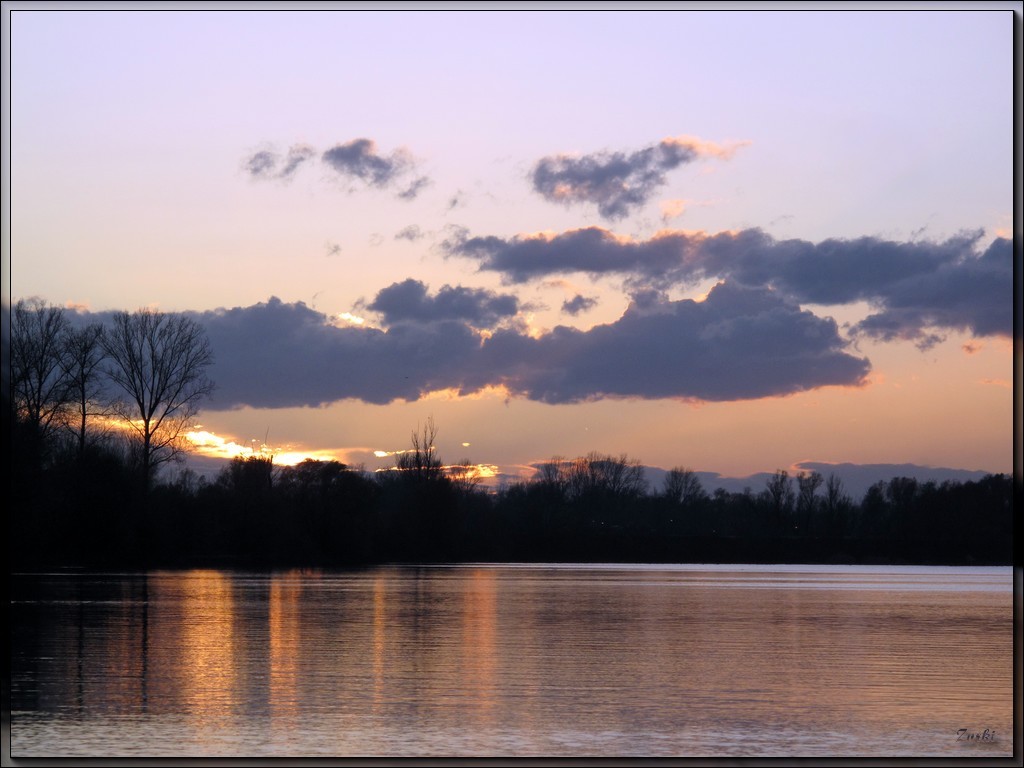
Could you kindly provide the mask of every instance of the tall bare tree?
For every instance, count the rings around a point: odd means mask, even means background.
[[[154,471],[163,463],[180,457],[185,449],[185,434],[198,410],[201,400],[213,391],[213,385],[205,373],[214,358],[204,330],[197,322],[185,316],[142,309],[133,313],[117,312],[103,338],[104,349],[110,361],[107,374],[123,391],[124,397],[115,404],[115,411],[138,439],[140,467],[145,485],[149,487]]]
[[[795,495],[792,487],[791,478],[786,470],[776,470],[766,481],[766,489],[761,493],[767,502],[769,508],[772,512],[776,525],[781,526],[785,518],[789,516],[793,510]]]
[[[14,406],[19,418],[29,425],[41,446],[61,423],[68,400],[67,380],[63,367],[63,338],[69,326],[63,308],[49,305],[38,299],[18,300],[12,310],[10,334],[11,382]]]
[[[443,464],[439,457],[434,443],[437,433],[437,429],[433,417],[429,416],[420,433],[414,430],[411,435],[411,449],[397,454],[395,468],[401,472],[401,476],[408,480],[418,482],[439,480],[444,477]]]
[[[62,366],[66,380],[67,388],[68,411],[66,423],[69,430],[74,436],[78,458],[82,458],[85,452],[88,434],[87,429],[89,417],[107,415],[107,410],[102,405],[102,364],[105,358],[103,343],[104,329],[100,323],[92,323],[80,329],[67,328],[62,339],[63,349]]]

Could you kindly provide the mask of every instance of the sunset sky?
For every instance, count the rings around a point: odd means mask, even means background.
[[[10,234],[4,243],[10,300],[35,296],[91,315],[143,306],[191,313],[206,326],[217,359],[210,373],[218,388],[196,425],[200,451],[224,455],[266,444],[284,464],[308,455],[378,468],[432,415],[444,460],[469,459],[513,475],[553,456],[623,452],[653,467],[686,466],[735,478],[809,462],[891,464],[1011,472],[1013,460],[1013,11],[1020,3],[989,3],[964,11],[703,12],[47,11],[15,5],[10,17]]]

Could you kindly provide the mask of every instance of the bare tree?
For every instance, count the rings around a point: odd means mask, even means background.
[[[453,487],[463,494],[468,494],[474,491],[482,482],[482,478],[478,471],[477,465],[472,462],[468,457],[463,459],[445,468],[446,476],[451,483]]]
[[[592,494],[611,496],[638,497],[644,493],[646,485],[640,460],[631,459],[624,454],[618,457],[592,452],[585,456],[577,458],[568,468],[568,493],[571,498],[579,499]]]
[[[772,512],[777,525],[781,525],[785,516],[789,515],[792,511],[794,502],[794,492],[787,470],[778,470],[766,480],[766,488],[763,493],[769,508]]]
[[[88,437],[87,428],[90,417],[108,415],[108,411],[101,404],[102,389],[101,366],[105,358],[103,343],[104,328],[100,323],[92,323],[80,329],[67,328],[62,338],[63,352],[61,365],[66,378],[68,409],[66,422],[69,430],[74,436],[79,460],[84,456]]]
[[[707,498],[707,494],[704,489],[698,476],[693,470],[685,467],[675,467],[667,473],[664,482],[664,495],[675,502],[688,506]]]
[[[562,493],[566,490],[569,463],[563,456],[554,456],[549,461],[536,465],[537,471],[531,482]]]
[[[403,477],[413,481],[425,481],[441,479],[444,475],[442,462],[438,455],[434,443],[437,433],[437,428],[431,415],[422,428],[421,432],[413,431],[411,435],[411,449],[402,452],[397,455],[395,469],[400,471]]]
[[[48,305],[40,299],[18,300],[12,311],[10,333],[11,379],[13,401],[16,412],[34,431],[36,438],[44,442],[61,423],[68,400],[67,380],[63,366],[63,337],[69,325],[63,308]]]
[[[190,426],[202,399],[212,392],[213,385],[204,372],[212,361],[212,352],[204,331],[198,323],[185,316],[142,309],[133,313],[121,312],[115,315],[110,328],[103,336],[104,349],[111,362],[108,368],[109,377],[121,388],[125,396],[115,404],[115,412],[139,440],[139,459],[144,483],[148,488],[154,472],[163,463],[180,457],[185,449],[185,433]]]
[[[796,478],[798,487],[797,506],[798,510],[804,513],[811,513],[815,505],[816,496],[815,495],[817,490],[825,480],[819,472],[815,471],[808,473],[802,471],[797,474]]]
[[[848,513],[852,507],[852,499],[844,490],[842,480],[833,473],[829,475],[826,482],[823,503],[827,518],[834,532],[841,536],[845,533],[844,524]]]
[[[818,471],[807,473],[801,470],[796,477],[798,489],[796,502],[799,521],[805,526],[805,531],[809,533],[814,523],[814,512],[819,505],[819,501],[815,494],[824,481],[823,477]]]

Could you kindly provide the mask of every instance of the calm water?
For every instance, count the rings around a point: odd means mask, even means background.
[[[1013,755],[1013,574],[1011,568],[768,566],[483,566],[389,567],[357,572],[296,571],[267,574],[207,571],[13,577],[11,756],[615,756],[928,756],[989,757]],[[978,735],[995,732],[994,741],[957,740],[959,728]]]

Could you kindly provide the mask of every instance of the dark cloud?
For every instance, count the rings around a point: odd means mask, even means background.
[[[404,190],[398,193],[398,197],[402,199],[411,200],[416,198],[421,190],[432,183],[428,177],[424,176],[420,176],[411,182],[411,184]]]
[[[244,164],[245,168],[252,177],[261,179],[274,177],[274,170],[278,161],[278,156],[274,153],[268,150],[262,150],[255,153],[246,160]]]
[[[302,302],[285,303],[276,298],[251,306],[189,314],[205,326],[216,358],[209,373],[217,386],[209,408],[317,406],[350,398],[378,404],[418,399],[432,391],[452,388],[467,395],[493,385],[505,385],[513,395],[557,404],[606,398],[678,398],[720,401],[783,395],[829,385],[859,385],[870,368],[867,360],[847,354],[834,322],[800,310],[770,290],[722,284],[703,302],[634,302],[618,321],[583,331],[562,327],[535,338],[510,325],[486,334],[477,329],[512,314],[516,299],[468,289],[447,287],[431,297],[417,281],[405,281],[380,292],[373,304],[393,322],[385,329],[342,325]],[[108,315],[83,313],[80,322],[104,319]]]
[[[299,167],[315,156],[315,150],[307,145],[300,144],[291,146],[286,156],[282,159],[279,154],[269,149],[260,150],[249,157],[244,163],[245,170],[249,173],[252,178],[261,180],[276,179],[287,181],[295,174]]]
[[[381,188],[386,187],[411,169],[412,162],[407,153],[399,150],[388,156],[379,154],[374,140],[360,138],[343,144],[339,144],[325,151],[321,160],[341,175],[357,178],[372,186]]]
[[[996,335],[1011,336],[1013,321],[1013,249],[1011,240],[1001,238],[994,241],[980,257],[969,256],[945,260],[930,272],[897,281],[885,292],[880,311],[871,315],[856,326],[854,330],[885,340],[896,338],[910,339],[925,349],[939,339],[938,335],[926,333],[924,329],[935,328],[968,331],[977,336]]]
[[[562,305],[562,311],[574,316],[586,311],[597,305],[598,299],[590,297],[585,297],[581,294],[577,294],[570,300],[564,301]]]
[[[736,149],[684,137],[667,138],[656,144],[634,152],[603,152],[580,156],[558,155],[544,157],[535,164],[531,178],[534,190],[550,201],[569,204],[594,203],[603,217],[613,220],[623,218],[650,199],[657,189],[666,183],[665,173],[702,156],[728,157]]]
[[[424,234],[417,225],[409,225],[397,232],[393,238],[397,240],[402,239],[408,240],[413,242],[422,238]]]
[[[315,150],[311,147],[307,145],[293,145],[284,159],[283,167],[277,176],[284,179],[290,178],[297,171],[300,166],[315,156]]]
[[[428,296],[426,284],[416,280],[408,279],[381,290],[367,308],[380,313],[389,327],[404,322],[428,323],[443,320],[455,320],[462,321],[475,328],[491,328],[503,320],[515,316],[519,310],[519,300],[511,295],[502,295],[486,290],[444,285],[434,297]]]
[[[320,157],[321,161],[341,176],[358,179],[370,186],[378,188],[389,188],[405,184],[397,193],[398,198],[409,200],[415,199],[421,191],[432,183],[429,177],[422,175],[407,179],[415,170],[415,163],[407,151],[399,149],[386,156],[378,152],[375,142],[366,138],[361,138],[329,148]],[[316,158],[317,150],[307,144],[294,144],[284,157],[272,149],[263,149],[254,153],[243,161],[243,168],[251,178],[259,180],[277,179],[283,181],[290,180],[302,166]]]
[[[461,322],[438,322],[421,325],[405,324],[386,331],[369,328],[335,326],[327,316],[301,303],[287,304],[273,298],[267,302],[243,308],[217,310],[194,315],[206,328],[216,359],[209,374],[218,386],[209,406],[220,409],[247,406],[270,408],[320,405],[351,397],[379,405],[398,399],[415,400],[430,391],[460,385],[459,372],[471,364],[480,347],[478,335]]]
[[[877,311],[855,327],[853,331],[881,339],[909,339],[926,348],[941,337],[928,329],[959,329],[979,335],[1012,335],[1012,241],[998,237],[982,254],[977,250],[983,233],[968,233],[941,241],[898,242],[869,237],[847,240],[831,239],[816,243],[796,239],[776,240],[758,228],[714,234],[676,231],[663,232],[645,241],[619,237],[603,228],[593,227],[550,236],[472,237],[460,231],[443,244],[449,254],[476,259],[483,270],[499,271],[509,281],[522,282],[538,277],[577,272],[621,275],[632,287],[685,285],[709,278],[728,279],[747,286],[769,286],[799,303],[834,305],[863,301],[871,303]]]
[[[688,300],[650,304],[640,309],[635,302],[617,322],[583,331],[560,327],[537,339],[509,330],[499,330],[484,342],[480,358],[483,364],[479,377],[466,379],[471,391],[486,383],[502,383],[514,394],[550,403],[581,402],[609,397],[664,398],[688,398],[713,401],[747,399],[789,394],[830,385],[860,385],[871,368],[867,360],[847,354],[835,322],[801,310],[768,289],[719,284],[702,303]]]
[[[665,276],[680,268],[684,246],[688,236],[684,234],[657,236],[647,241],[638,241],[620,237],[603,228],[590,227],[570,231],[557,235],[515,236],[507,240],[496,237],[469,237],[465,232],[457,232],[442,245],[449,254],[468,257],[480,261],[480,269],[500,272],[512,282],[523,282],[542,276],[580,272],[607,274]]]

